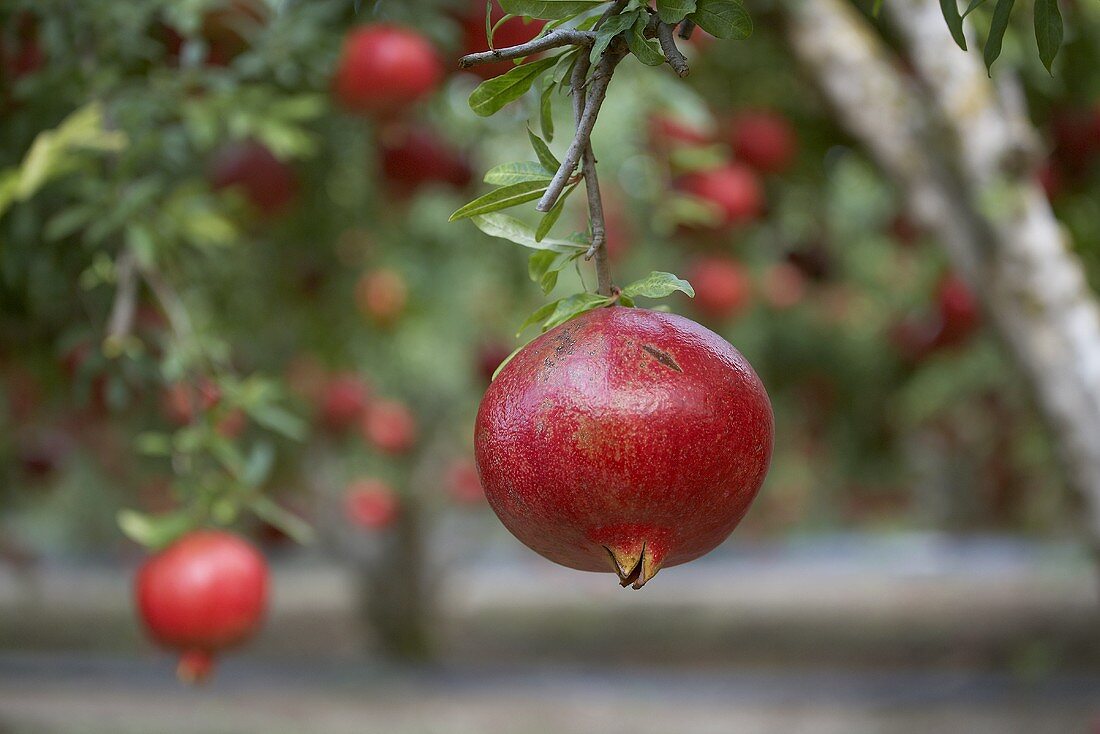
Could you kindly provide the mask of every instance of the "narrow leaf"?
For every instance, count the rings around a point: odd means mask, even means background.
[[[611,41],[619,34],[633,25],[636,18],[640,17],[640,13],[636,11],[621,14],[610,17],[604,23],[596,32],[596,39],[590,51],[590,60],[592,64],[597,63],[606,50]]]
[[[740,0],[696,0],[696,10],[687,17],[705,31],[716,37],[726,39],[746,39],[752,34],[752,21]]]
[[[540,323],[551,315],[555,310],[561,299],[544,304],[531,314],[527,318],[521,325],[516,333],[517,338],[519,336],[531,326]]]
[[[984,49],[984,59],[987,70],[991,76],[991,67],[1001,53],[1003,38],[1007,30],[1014,0],[998,0],[994,10],[989,33]]]
[[[550,250],[558,252],[574,252],[586,250],[587,245],[563,239],[544,238],[541,242],[535,239],[534,231],[527,225],[511,216],[499,213],[472,216],[471,221],[485,234],[507,240],[519,245],[533,249]]]
[[[482,82],[469,96],[469,106],[478,116],[490,116],[500,110],[507,104],[519,98],[529,90],[536,78],[557,62],[557,57],[549,57],[518,66],[499,76]]]
[[[566,189],[552,208],[543,215],[535,231],[535,240],[541,242],[560,217],[564,207],[565,202],[569,196],[578,186],[579,182],[574,184]]]
[[[545,86],[542,93],[540,101],[540,125],[543,136],[548,143],[553,141],[554,133],[553,104],[553,92],[556,86],[556,82],[551,79]]]
[[[487,172],[484,177],[484,182],[494,185],[501,186],[523,182],[540,181],[547,183],[552,179],[554,171],[547,170],[542,164],[534,162],[517,162],[498,165]]]
[[[249,503],[249,507],[255,514],[268,523],[282,531],[288,536],[300,544],[307,545],[314,542],[316,535],[312,527],[298,516],[265,496],[257,494]]]
[[[656,41],[645,38],[644,33],[647,23],[646,18],[640,15],[627,35],[628,45],[631,51],[639,61],[648,66],[661,66],[665,61],[665,57],[659,45]]]
[[[1047,70],[1052,73],[1052,65],[1063,41],[1063,24],[1058,5],[1058,0],[1036,0],[1034,8],[1034,22],[1035,32],[1040,58]]]
[[[693,298],[695,294],[689,282],[667,272],[654,271],[644,278],[628,285],[622,289],[622,294],[631,297],[663,298],[677,291],[682,292]]]
[[[506,13],[550,20],[567,19],[602,5],[607,0],[500,0],[500,5]]]
[[[450,216],[449,221],[455,221],[476,215],[489,213],[508,208],[540,198],[547,188],[547,184],[542,181],[528,181],[508,185],[493,190],[470,202],[457,210]]]
[[[971,0],[968,6],[961,16],[964,19],[978,8],[984,4],[987,0]],[[879,1],[881,5],[881,0],[879,0]]]
[[[527,131],[531,145],[539,161],[543,167],[556,173],[562,164],[551,151],[546,143],[528,128]]]
[[[540,329],[544,332],[573,318],[583,313],[608,304],[611,299],[602,295],[590,293],[579,293],[563,299],[557,302],[553,311],[543,323]]]
[[[965,35],[963,31],[962,20],[958,7],[957,0],[940,0],[941,9],[949,30],[956,43],[962,50],[967,51],[967,46]]]
[[[135,542],[152,550],[159,550],[169,545],[175,540],[196,526],[195,518],[185,510],[154,516],[123,508],[117,515],[117,523],[124,534]]]

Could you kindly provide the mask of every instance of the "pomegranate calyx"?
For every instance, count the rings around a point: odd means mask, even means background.
[[[605,545],[605,549],[611,558],[613,569],[619,578],[621,587],[631,586],[636,590],[642,588],[660,570],[661,564],[652,548],[648,548],[646,542],[643,541],[640,548],[637,552],[631,552],[622,548],[615,548]]]

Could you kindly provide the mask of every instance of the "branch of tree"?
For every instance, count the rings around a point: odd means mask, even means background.
[[[593,149],[590,140],[584,148],[581,160],[581,168],[584,179],[588,203],[591,238],[590,246],[585,255],[586,261],[596,257],[595,267],[597,275],[597,289],[600,294],[610,296],[612,285],[610,269],[606,251],[606,226]],[[571,77],[574,117],[578,127],[585,111],[587,95],[585,85],[589,67],[589,58],[582,56],[576,63]]]
[[[493,49],[464,56],[459,60],[459,67],[464,69],[480,64],[521,58],[552,49],[570,45],[590,47],[595,39],[595,32],[581,31],[573,29],[557,29],[542,37],[520,45],[505,48]]]
[[[104,342],[105,349],[112,352],[121,349],[123,341],[129,336],[133,327],[136,306],[137,286],[136,277],[137,273],[136,258],[130,249],[126,248],[119,255],[115,264],[117,287]]]
[[[605,99],[609,83],[617,65],[628,53],[627,43],[618,37],[609,45],[589,80],[584,110],[578,122],[575,135],[557,172],[536,207],[539,212],[548,212],[554,206],[571,177],[590,141],[591,134],[601,107]]]
[[[681,79],[689,74],[689,69],[686,58],[677,47],[673,34],[674,27],[662,21],[658,21],[656,28],[656,34],[667,62]]]

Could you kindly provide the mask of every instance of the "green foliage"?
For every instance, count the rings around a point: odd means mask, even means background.
[[[1035,0],[1033,14],[1034,29],[1040,59],[1048,72],[1053,73],[1052,65],[1063,43],[1063,23],[1057,0]],[[997,0],[990,22],[989,30],[984,46],[983,57],[988,70],[1000,56],[1004,37],[1010,25],[1011,14],[1015,4],[1015,0]],[[967,51],[967,43],[963,29],[963,20],[986,4],[986,0],[971,0],[965,10],[960,14],[958,0],[940,0],[941,9],[948,28],[957,45],[963,50]]]

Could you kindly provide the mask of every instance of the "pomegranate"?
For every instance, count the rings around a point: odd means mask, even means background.
[[[475,464],[467,458],[459,458],[454,460],[447,466],[445,474],[447,492],[452,499],[461,504],[468,505],[479,505],[484,503],[485,496]]]
[[[463,39],[463,55],[479,52],[488,49],[485,18],[486,4],[484,0],[470,0],[470,9],[461,19]],[[498,49],[523,44],[535,38],[547,23],[543,20],[528,21],[521,17],[513,17],[496,27],[493,40],[493,47]],[[511,59],[472,66],[468,71],[479,76],[483,79],[489,79],[507,72],[515,66]],[[493,1],[490,14],[490,23],[495,26],[505,15],[498,1]]]
[[[373,478],[365,478],[351,482],[345,494],[345,513],[348,519],[362,528],[374,530],[391,526],[397,518],[400,507],[399,499],[387,482]]]
[[[472,180],[473,172],[464,153],[452,146],[435,131],[426,127],[418,127],[396,132],[380,142],[380,160],[383,175],[388,186],[386,190],[400,197],[410,197],[423,188],[436,184],[462,189],[468,186]]]
[[[138,572],[135,591],[138,612],[150,636],[161,645],[182,653],[177,673],[184,682],[200,682],[212,671],[214,654],[247,640],[260,626],[266,605],[268,588],[268,569],[265,559],[251,544],[232,534],[220,531],[203,530],[190,533],[146,561]]]
[[[935,346],[940,347],[956,346],[965,342],[976,332],[980,324],[980,312],[978,302],[964,281],[955,274],[946,274],[937,286],[936,298],[939,315],[939,330],[935,340]]]
[[[255,141],[244,141],[227,145],[217,152],[210,168],[209,179],[214,189],[239,188],[251,206],[264,215],[275,216],[287,210],[297,197],[299,185],[297,176],[293,168],[281,161],[265,146]]]
[[[756,174],[744,165],[734,163],[715,168],[694,172],[681,177],[676,184],[678,189],[708,202],[715,207],[718,214],[717,227],[723,229],[746,223],[760,216],[764,208],[764,195]]]
[[[688,270],[687,277],[694,287],[696,294],[694,304],[700,313],[712,319],[719,320],[730,318],[740,313],[749,303],[751,296],[751,281],[744,267],[736,261],[725,257],[715,256],[703,256],[691,263]]]
[[[414,446],[417,437],[416,424],[413,414],[405,404],[394,400],[380,400],[373,404],[363,417],[362,432],[365,439],[381,451],[388,454],[401,454],[407,452]]]
[[[731,123],[729,141],[736,157],[762,173],[779,173],[789,168],[797,154],[797,140],[793,125],[784,117],[771,111],[759,110],[739,114]]]
[[[348,429],[361,419],[366,410],[370,397],[369,389],[357,375],[350,373],[335,375],[321,390],[319,418],[323,426],[330,431],[339,432]]]
[[[404,311],[408,300],[408,288],[405,278],[397,271],[386,268],[380,268],[363,274],[356,284],[354,297],[357,306],[362,314],[382,327],[393,325]]]
[[[211,379],[203,377],[195,384],[183,381],[175,383],[165,388],[161,398],[162,413],[169,422],[178,426],[188,425],[194,421],[198,414],[211,410],[220,403],[222,397],[221,390]]]
[[[349,111],[376,118],[390,118],[402,112],[435,90],[443,78],[443,69],[433,46],[422,36],[414,31],[386,24],[373,24],[351,31],[345,40],[334,82],[334,92],[338,101]]]
[[[506,527],[523,543],[550,560],[577,570],[616,572],[623,586],[643,587],[662,567],[685,563],[711,551],[731,533],[760,489],[769,465],[773,441],[773,420],[770,402],[762,383],[743,356],[717,334],[683,317],[641,309],[612,307],[590,311],[537,337],[508,364],[489,387],[480,406],[475,429],[475,457],[487,500]]]

